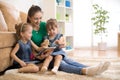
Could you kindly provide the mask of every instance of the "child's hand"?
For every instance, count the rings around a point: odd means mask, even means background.
[[[57,44],[61,44],[63,42],[60,40],[56,40],[55,43]]]
[[[42,54],[38,56],[35,58],[42,60],[46,58],[47,56],[44,54]]]
[[[49,44],[49,40],[48,39],[44,40],[44,41],[41,45],[41,47],[46,48],[47,48]]]
[[[64,46],[64,42],[61,40],[56,40],[55,43],[59,45],[60,48],[63,48]]]
[[[23,68],[24,67],[27,65],[24,61],[21,61],[20,64]]]
[[[59,47],[60,48],[64,48],[66,46],[64,44],[60,44]]]
[[[44,59],[48,56],[54,51],[50,49],[48,50],[47,50],[42,53],[38,56],[36,58],[40,59],[40,60]]]
[[[41,54],[42,56],[46,57],[50,55],[50,54],[54,51],[50,49],[45,51],[43,51],[45,52]]]

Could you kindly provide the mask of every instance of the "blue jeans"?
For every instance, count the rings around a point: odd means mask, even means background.
[[[69,73],[82,74],[82,71],[81,70],[86,67],[88,66],[84,65],[72,60],[73,59],[65,58],[64,58],[61,62],[59,69],[59,70]]]

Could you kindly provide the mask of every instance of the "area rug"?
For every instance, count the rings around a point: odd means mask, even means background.
[[[120,80],[120,60],[119,58],[115,59],[105,59],[91,58],[78,58],[77,57],[73,58],[73,59],[81,63],[88,65],[94,65],[101,61],[106,61],[104,60],[108,61],[109,60],[111,63],[111,65],[108,70],[103,73],[103,74],[91,77],[90,76],[80,75],[75,74],[67,73],[60,71],[59,71],[57,75],[52,75],[48,74],[50,73],[48,70],[48,72],[44,74],[40,74],[39,72],[37,73],[19,73],[18,74],[17,69],[14,69],[6,71],[6,73],[2,76],[0,76],[0,80]]]
[[[28,74],[22,73],[16,73],[16,70],[9,70],[4,76],[0,77],[0,80],[112,80],[108,78],[93,77],[85,76],[81,75],[71,74],[63,72],[60,72],[56,75],[50,75],[48,71],[46,74],[42,74],[36,73],[37,74],[31,73],[26,73]]]

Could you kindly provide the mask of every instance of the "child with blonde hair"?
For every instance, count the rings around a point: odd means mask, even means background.
[[[52,54],[51,54],[53,57],[49,59],[46,58],[41,69],[41,71],[45,72],[46,71],[47,71],[49,63],[52,61],[53,64],[52,73],[56,74],[58,70],[58,69],[69,73],[73,73],[87,75],[92,76],[103,73],[103,72],[107,70],[110,65],[110,62],[108,61],[101,62],[96,65],[92,66],[87,66],[83,64],[77,62],[71,59],[67,58],[65,51],[62,50],[62,48],[64,48],[66,44],[66,43],[65,39],[63,35],[59,33],[58,28],[57,20],[55,19],[50,19],[48,20],[46,25],[48,34],[45,38],[44,40],[48,40],[49,42],[49,47],[55,47],[55,48]],[[54,62],[52,60],[53,58]]]
[[[53,60],[52,59],[56,60],[54,61],[54,65],[51,71],[52,73],[56,74],[58,70],[62,59],[66,56],[64,51],[61,49],[65,47],[65,40],[62,34],[58,33],[58,28],[57,21],[54,19],[49,19],[47,22],[46,26],[48,34],[48,36],[45,36],[44,41],[49,41],[49,47],[55,47],[55,48],[52,54],[50,55],[54,56],[49,59],[46,58],[41,69],[42,73],[43,72],[47,71],[49,63]]]
[[[16,33],[16,34],[18,38],[18,40],[16,44],[11,53],[11,57],[12,57],[14,61],[13,63],[13,67],[19,68],[18,71],[19,72],[35,72],[39,71],[39,67],[36,65],[35,64],[40,62],[37,60],[32,60],[31,55],[32,57],[32,46],[35,50],[40,51],[41,49],[41,48],[37,46],[31,41],[32,31],[32,26],[30,24],[26,23],[19,23],[21,24],[17,24],[15,25]]]

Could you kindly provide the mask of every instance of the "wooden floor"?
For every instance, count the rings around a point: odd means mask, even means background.
[[[102,51],[89,49],[75,49],[71,52],[70,53],[69,55],[72,56],[76,57],[80,57],[85,58],[83,57],[88,58],[120,58],[120,53],[117,49],[111,50],[113,49],[107,49],[106,51]]]

